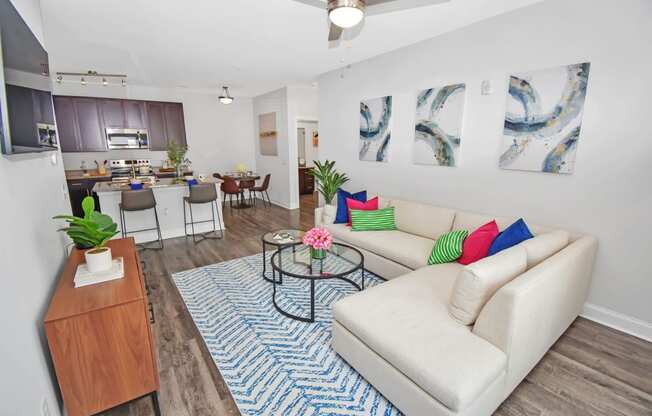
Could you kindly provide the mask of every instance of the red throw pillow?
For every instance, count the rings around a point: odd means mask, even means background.
[[[350,214],[351,210],[360,210],[371,211],[378,210],[379,201],[377,196],[365,202],[363,202],[349,198],[346,199],[349,220],[348,221],[347,226],[351,226],[351,216]]]
[[[492,221],[482,226],[470,234],[463,243],[462,254],[458,261],[460,264],[467,265],[477,261],[487,256],[492,243],[499,233],[499,229],[494,219]]]

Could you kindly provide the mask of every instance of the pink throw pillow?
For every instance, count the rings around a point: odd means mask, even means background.
[[[350,214],[351,210],[362,210],[369,211],[378,210],[379,201],[377,196],[365,202],[358,201],[350,198],[346,199],[348,214],[348,219],[347,226],[351,226],[351,216]]]
[[[471,233],[464,241],[462,250],[462,254],[458,261],[459,264],[467,265],[477,261],[487,256],[492,243],[499,233],[499,229],[494,219],[492,221],[480,227]]]

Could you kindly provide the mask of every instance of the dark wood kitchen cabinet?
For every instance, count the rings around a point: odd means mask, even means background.
[[[78,97],[55,96],[54,101],[56,117],[56,122],[58,129],[60,145],[62,152],[98,152],[107,151],[100,106],[96,98]]]
[[[123,100],[123,105],[125,116],[125,128],[136,129],[143,129],[147,128],[147,124],[145,120],[145,102],[141,101],[129,100]]]
[[[78,131],[74,105],[72,97],[62,96],[54,96],[53,98],[56,115],[56,122],[60,147],[62,152],[81,152],[81,142]]]
[[[145,107],[144,102],[131,100],[107,99],[98,99],[100,106],[103,119],[104,128],[110,128],[121,129],[125,128],[132,129],[146,129],[145,116]]]
[[[125,128],[125,115],[122,100],[114,99],[100,99],[99,103],[101,110],[103,120],[104,128]]]
[[[182,103],[161,102],[87,97],[54,96],[54,104],[59,134],[60,145],[63,152],[92,152],[107,151],[105,128],[148,129],[150,150],[159,151],[166,151],[169,140],[173,140],[182,145],[187,145],[183,107]]]
[[[149,140],[150,150],[159,151],[167,150],[167,138],[165,124],[165,120],[163,104],[158,102],[146,102],[146,109]]]
[[[166,150],[169,141],[175,141],[179,144],[185,146],[187,145],[185,130],[185,124],[183,110],[183,105],[180,103],[154,102],[146,102],[146,108],[148,129],[150,144],[150,150],[155,150],[162,151]]]
[[[12,138],[14,145],[33,146],[36,144],[38,135],[37,128],[37,123],[54,124],[51,95],[48,91],[44,91],[40,90],[7,84],[6,89],[7,100],[10,104],[8,107],[8,115]]]
[[[314,183],[315,185],[314,178],[312,174],[313,167],[299,167],[298,173],[299,177],[299,191],[301,195],[306,194],[310,194],[314,192],[315,188]]]
[[[77,97],[73,99],[76,114],[79,133],[81,140],[81,147],[83,152],[96,152],[107,151],[107,148],[103,125],[100,115],[99,103],[97,99],[93,98]]]
[[[35,114],[35,121],[39,123],[43,123],[53,125],[55,124],[54,113],[51,93],[47,91],[37,90],[33,89],[32,92],[32,96],[33,106]]]
[[[164,103],[164,111],[166,131],[168,141],[175,141],[181,145],[186,146],[185,125],[183,111],[183,107],[181,103]]]

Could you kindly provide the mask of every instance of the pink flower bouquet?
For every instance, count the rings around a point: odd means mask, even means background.
[[[331,248],[332,242],[332,236],[330,232],[324,228],[319,228],[315,227],[317,228],[313,228],[306,233],[303,238],[303,243],[311,248],[312,257],[319,259],[324,258],[327,250]]]

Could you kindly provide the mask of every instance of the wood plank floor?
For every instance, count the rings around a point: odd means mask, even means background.
[[[145,251],[141,253],[156,315],[156,322],[153,326],[158,353],[161,384],[160,399],[162,414],[166,416],[210,415],[215,416],[240,415],[228,389],[205,346],[170,277],[172,273],[262,252],[260,237],[266,231],[282,228],[309,229],[313,224],[314,197],[310,195],[302,197],[300,210],[287,210],[279,207],[263,208],[260,204],[255,208],[243,210],[225,209],[225,221],[228,230],[223,240],[208,240],[195,244],[183,238],[166,240],[164,251]],[[652,344],[579,317],[508,399],[497,410],[496,415],[506,416],[525,415],[539,416],[550,415],[652,415]],[[153,415],[150,399],[145,398],[103,413],[106,415]]]

